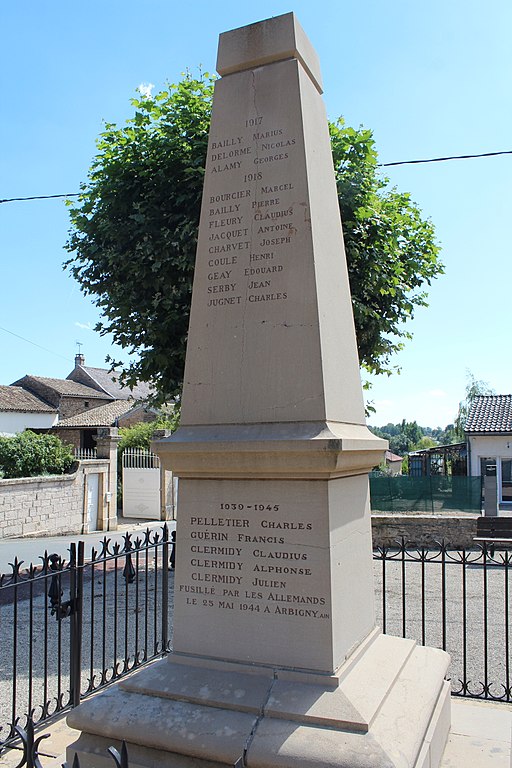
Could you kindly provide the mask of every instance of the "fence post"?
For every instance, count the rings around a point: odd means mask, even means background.
[[[75,542],[70,545],[70,599],[71,603],[70,626],[70,703],[73,708],[80,704],[81,684],[82,629],[83,609],[83,577],[84,555],[84,541],[78,541],[78,554]]]
[[[162,652],[166,653],[168,649],[168,629],[169,625],[168,620],[169,571],[169,544],[168,527],[166,522],[163,527],[162,570],[162,622],[161,626],[162,646]]]

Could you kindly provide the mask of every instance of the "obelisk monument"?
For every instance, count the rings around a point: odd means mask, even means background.
[[[444,652],[416,647],[414,642],[383,636],[375,627],[368,473],[380,461],[386,444],[367,431],[341,226],[318,58],[292,12],[220,35],[215,89],[199,232],[180,427],[176,434],[155,444],[164,464],[179,477],[173,654],[80,708],[70,716],[70,724],[84,731],[76,745],[85,761],[98,754],[112,738],[126,738],[137,766],[206,764],[227,765],[242,755],[247,765],[417,766],[437,766],[449,726],[449,693],[444,680],[448,659]]]

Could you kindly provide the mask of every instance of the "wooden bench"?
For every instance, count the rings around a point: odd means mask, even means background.
[[[512,545],[512,517],[504,517],[482,516],[477,519],[477,528],[476,535],[473,540],[476,542],[480,542],[494,544],[505,544]]]

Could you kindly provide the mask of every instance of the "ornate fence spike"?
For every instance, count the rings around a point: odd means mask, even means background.
[[[131,553],[128,552],[126,555],[126,559],[125,566],[123,570],[122,575],[126,582],[126,584],[130,584],[135,581],[136,573],[135,569],[133,565]]]
[[[93,561],[97,559],[101,559],[106,557],[112,553],[109,548],[110,542],[112,540],[105,535],[98,543],[99,549],[96,549],[96,556],[91,558]]]
[[[0,578],[0,601],[2,608],[2,651],[10,669],[10,683],[5,692],[0,710],[1,748],[21,748],[20,736],[14,728],[18,724],[26,730],[27,715],[32,715],[38,726],[52,716],[78,704],[82,698],[111,683],[135,667],[145,664],[169,651],[170,624],[172,617],[171,588],[167,568],[170,546],[162,540],[156,545],[139,536],[128,537],[129,545],[124,552],[122,542],[105,538],[100,552],[95,546],[93,560],[80,559],[84,544],[76,543],[69,547],[69,560],[49,550],[39,560],[43,565],[21,572],[21,559],[12,557],[13,562],[6,579]],[[39,614],[39,606],[45,609]]]
[[[23,756],[16,768],[21,768],[25,766],[28,768],[43,768],[39,759],[39,745],[43,739],[50,738],[50,734],[44,734],[36,739],[34,737],[34,724],[32,718],[28,718],[26,730],[16,724],[15,730],[21,740],[23,749]]]
[[[121,753],[113,747],[109,747],[108,750],[114,761],[117,768],[129,768],[128,755],[126,743],[123,739],[121,749]]]
[[[19,576],[21,567],[24,562],[23,560],[18,560],[18,559],[17,555],[14,560],[14,563],[9,562],[10,567],[11,565],[12,571],[12,576],[18,577]]]

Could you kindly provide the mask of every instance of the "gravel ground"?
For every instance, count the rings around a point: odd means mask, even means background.
[[[507,691],[510,701],[509,638],[511,609],[508,597],[510,568],[502,564],[489,564],[485,569],[480,562],[464,566],[459,562],[448,562],[446,566],[445,589],[446,594],[444,623],[445,629],[445,648],[451,655],[450,674],[453,692],[459,692],[466,682],[467,694],[501,699]],[[401,562],[385,562],[385,602],[382,595],[383,562],[374,561],[378,622],[388,634],[408,637],[426,645],[443,648],[443,632],[442,569],[438,562],[414,562],[405,564],[405,605],[402,600],[404,578]],[[470,558],[476,557],[478,553],[469,553]]]
[[[452,689],[459,692],[462,681],[467,681],[468,693],[475,695],[487,694],[491,698],[501,697],[510,686],[508,663],[508,633],[510,608],[508,604],[509,568],[505,565],[490,565],[485,569],[479,563],[466,565],[465,572],[459,562],[448,562],[445,571],[446,612],[445,617],[446,648],[452,657],[451,669]],[[66,705],[69,697],[69,617],[58,623],[46,608],[45,585],[41,583],[30,602],[27,589],[19,594],[17,615],[10,600],[4,597],[0,609],[0,725],[5,739],[14,713],[21,716],[32,707],[36,720]],[[160,575],[155,592],[155,566],[153,558],[143,568],[137,583],[126,586],[120,570],[101,571],[97,565],[92,575],[85,577],[82,662],[82,692],[107,683],[114,677],[144,661],[144,648],[148,648],[147,657],[158,654],[161,649],[161,598]],[[385,602],[382,597],[383,563],[375,560],[376,603],[378,624],[389,634],[409,637],[436,647],[443,647],[443,627],[441,567],[439,563],[405,563],[405,577],[401,561],[385,562]],[[172,642],[173,573],[169,571],[169,641]],[[13,649],[17,647],[15,679],[13,687]],[[404,578],[406,601],[402,602]]]
[[[7,736],[14,715],[20,716],[23,726],[25,713],[31,710],[36,721],[52,714],[66,706],[69,700],[70,676],[70,617],[57,622],[48,609],[46,594],[49,586],[43,579],[33,590],[31,601],[28,586],[18,588],[17,609],[12,601],[12,589],[5,590],[0,608],[0,724],[3,728],[0,738]],[[153,557],[144,565],[138,579],[127,587],[122,575],[124,561],[122,557],[118,570],[96,566],[94,570],[86,568],[84,580],[84,596],[81,687],[82,692],[94,690],[152,657],[160,655],[162,648],[162,618],[161,568],[156,571]],[[172,618],[174,574],[169,571],[169,642],[172,642]],[[66,598],[69,590],[63,580],[61,587]]]

